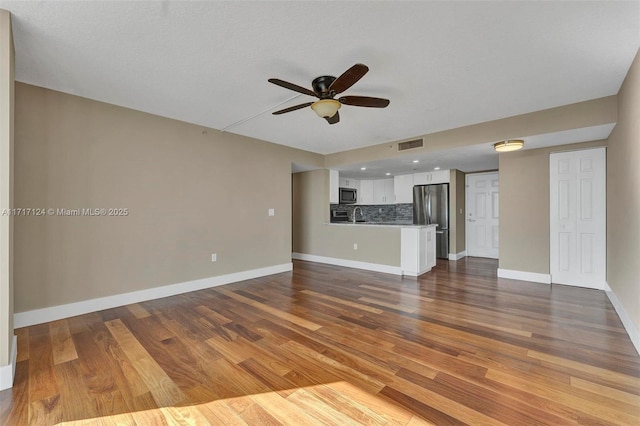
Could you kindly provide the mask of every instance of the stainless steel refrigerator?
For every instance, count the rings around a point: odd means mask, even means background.
[[[413,223],[417,225],[436,224],[436,257],[446,259],[448,259],[449,249],[449,184],[444,184],[422,185],[413,186]]]

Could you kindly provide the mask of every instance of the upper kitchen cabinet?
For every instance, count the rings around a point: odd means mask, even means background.
[[[340,177],[339,180],[339,187],[349,188],[356,189],[360,189],[360,180]]]
[[[394,179],[364,180],[360,180],[360,187],[358,191],[358,204],[368,205],[375,204],[395,204],[394,185]]]
[[[339,173],[337,170],[333,170],[329,169],[329,200],[330,204],[339,204]]]
[[[360,188],[358,192],[358,204],[374,204],[374,199],[373,180],[360,180]]]
[[[395,203],[413,203],[413,198],[414,174],[406,174],[404,175],[400,175],[394,176],[394,185]]]
[[[373,181],[373,192],[374,204],[395,204],[394,186],[394,179],[379,179]]]
[[[439,170],[439,171],[416,173],[413,174],[413,185],[426,185],[431,184],[450,183],[450,170]]]

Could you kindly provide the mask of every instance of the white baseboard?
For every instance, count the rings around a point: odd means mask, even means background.
[[[11,388],[13,385],[15,374],[17,355],[17,336],[14,335],[12,341],[10,353],[10,361],[9,365],[4,366],[0,366],[0,391]]]
[[[458,253],[449,253],[448,258],[450,260],[456,261],[466,257],[466,250]]]
[[[498,268],[497,272],[497,276],[501,278],[505,278],[526,281],[541,283],[546,284],[551,284],[551,274],[544,274],[522,271],[503,269]]]
[[[429,267],[417,272],[419,273],[405,271],[401,271],[402,273],[402,275],[412,277],[418,277],[426,273],[431,271],[432,269],[433,268]]]
[[[605,283],[605,292],[612,304],[630,338],[632,343],[639,355],[640,353],[640,331],[628,314],[624,308],[622,304],[615,294],[611,289],[607,283]]]
[[[292,263],[278,265],[196,280],[153,288],[127,293],[104,297],[29,311],[14,314],[14,327],[18,328],[75,316],[121,306],[180,294],[265,276],[290,271],[294,268]]]
[[[293,259],[309,261],[353,268],[398,275],[402,275],[402,271],[400,267],[379,264],[357,261],[335,258],[299,253],[292,253],[292,257]]]

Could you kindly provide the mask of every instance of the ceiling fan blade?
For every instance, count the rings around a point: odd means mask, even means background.
[[[275,78],[270,78],[272,79],[268,79],[269,82],[274,84],[288,89],[294,91],[311,96],[316,97],[318,96],[312,91],[303,87]]]
[[[337,113],[332,117],[325,117],[325,118],[329,124],[335,124],[339,122],[340,121],[339,112],[335,112]]]
[[[333,82],[329,88],[330,91],[333,91],[337,94],[342,93],[353,85],[365,75],[369,70],[369,69],[366,65],[358,63],[353,66],[345,72],[335,80]]]
[[[384,108],[388,106],[390,102],[388,99],[371,97],[359,96],[345,96],[338,99],[340,103],[347,105],[358,106],[363,107]]]
[[[300,109],[307,107],[313,104],[313,102],[309,102],[307,103],[301,104],[290,107],[280,110],[276,111],[271,114],[275,115],[278,115],[286,113]]]

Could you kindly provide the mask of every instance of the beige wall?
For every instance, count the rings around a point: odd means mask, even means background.
[[[0,212],[13,206],[13,161],[14,139],[14,50],[11,25],[11,17],[8,11],[0,9]],[[13,251],[12,247],[13,231],[13,217],[8,215],[0,214],[0,367],[9,365],[13,335]]]
[[[15,201],[18,208],[128,208],[127,217],[17,217],[15,221],[15,311],[19,312],[286,263],[291,261],[291,162],[322,166],[323,156],[210,129],[24,84],[16,84],[16,104]],[[211,253],[218,253],[218,262],[211,263]],[[268,208],[275,208],[276,216],[268,217]]]
[[[451,201],[450,223],[453,224],[453,232],[450,237],[452,248],[449,253],[460,253],[466,251],[466,224],[465,220],[466,214],[466,203],[465,199],[466,191],[466,186],[465,173],[458,170],[451,170],[451,181],[456,183],[451,190]]]
[[[449,253],[454,254],[459,253],[465,250],[465,214],[465,174],[459,170],[451,169],[450,174],[449,200],[450,210],[449,228],[450,232]],[[462,208],[462,214],[459,213]]]
[[[345,165],[389,158],[414,155],[416,153],[438,151],[459,147],[522,137],[526,135],[535,135],[580,128],[599,125],[616,123],[617,115],[617,105],[616,96],[607,97],[515,116],[506,118],[410,138],[424,137],[424,148],[412,150],[408,153],[398,152],[397,147],[398,142],[387,143],[331,154],[326,157],[325,166],[329,168]]]
[[[316,170],[309,172],[297,173],[293,175],[293,221],[296,232],[294,232],[293,251],[299,253],[400,267],[400,227],[395,228],[370,226],[328,225],[329,213],[328,183],[329,179],[328,170]],[[353,243],[358,243],[358,250],[353,249]]]
[[[606,140],[499,154],[499,162],[500,195],[499,200],[500,217],[499,230],[499,268],[504,269],[545,274],[550,274],[549,257],[550,253],[549,172],[549,153],[554,152],[581,149],[597,146],[606,146]]]
[[[638,329],[640,328],[640,256],[640,54],[638,52],[618,95],[618,122],[609,138],[607,157],[607,282]]]

